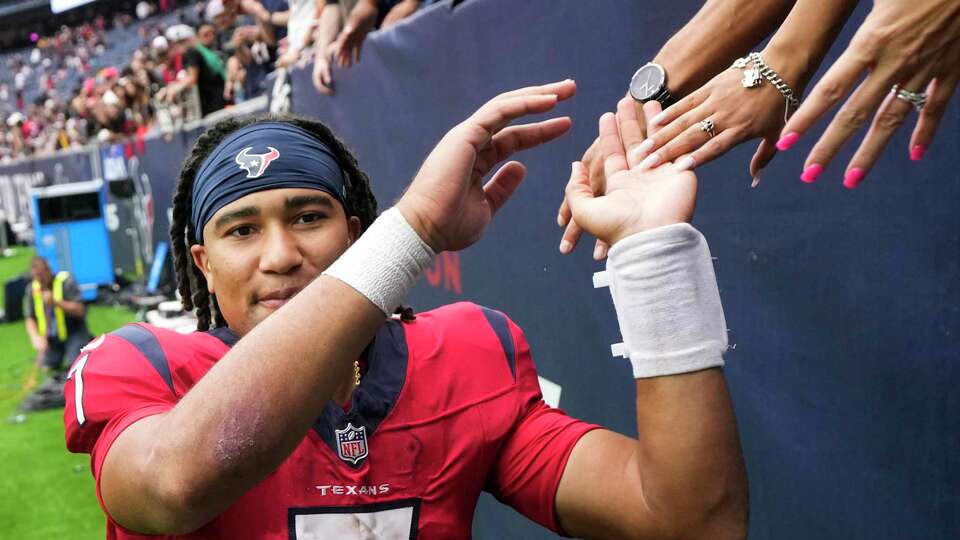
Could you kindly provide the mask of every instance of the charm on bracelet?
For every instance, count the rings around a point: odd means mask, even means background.
[[[755,68],[750,69],[746,69],[741,80],[741,84],[746,88],[755,88],[760,86],[763,80],[760,70]]]
[[[741,81],[742,86],[746,88],[757,88],[763,83],[763,76],[760,69],[755,66],[749,69],[748,68],[753,59],[750,55],[745,57],[739,58],[732,64],[731,69],[745,70],[744,71]]]
[[[744,71],[741,81],[744,88],[756,88],[762,85],[765,78],[782,95],[785,101],[784,118],[784,124],[788,120],[792,107],[795,111],[800,106],[800,101],[794,91],[780,76],[777,72],[765,63],[759,52],[753,52],[748,55],[738,59],[732,64],[731,69],[738,69]]]

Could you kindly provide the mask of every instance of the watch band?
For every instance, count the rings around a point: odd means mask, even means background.
[[[664,109],[676,102],[668,87],[668,79],[666,71],[663,66],[654,62],[648,62],[639,68],[631,78],[628,93],[635,100],[641,103],[654,100],[660,102]],[[657,85],[651,89],[650,72],[658,74],[659,80],[652,81]]]
[[[667,108],[673,104],[678,100],[673,96],[665,84],[660,93],[652,99],[661,103],[663,109]]]

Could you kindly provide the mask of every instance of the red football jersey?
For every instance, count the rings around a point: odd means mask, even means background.
[[[380,329],[365,355],[366,371],[347,411],[331,400],[294,452],[271,474],[207,525],[191,534],[169,538],[205,539],[210,538],[276,540],[335,539],[424,539],[469,538],[477,499],[484,489],[539,524],[559,532],[554,501],[557,488],[571,450],[582,435],[597,427],[575,419],[543,402],[530,350],[522,331],[502,313],[472,304],[459,303],[420,314],[410,323],[391,319]],[[119,433],[139,419],[170,410],[238,339],[227,328],[184,335],[142,324],[126,326],[89,344],[75,362],[67,382],[65,418],[67,447],[73,452],[90,453],[99,500],[99,474],[106,455]],[[107,539],[144,538],[121,527],[107,517]]]

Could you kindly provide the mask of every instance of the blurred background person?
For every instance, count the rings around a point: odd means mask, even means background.
[[[81,347],[91,339],[85,320],[86,308],[82,301],[80,290],[69,272],[62,271],[54,275],[46,259],[37,255],[31,262],[30,274],[33,279],[23,301],[23,309],[26,319],[26,330],[31,342],[38,355],[37,362],[52,370],[57,370],[77,356]]]
[[[23,311],[25,318],[25,328],[32,346],[36,352],[36,365],[52,372],[50,377],[40,386],[36,392],[27,398],[22,406],[24,410],[37,410],[63,406],[63,385],[65,378],[64,370],[79,354],[82,347],[92,339],[86,324],[86,307],[82,300],[80,289],[69,272],[63,271],[54,274],[45,258],[37,256],[32,259],[30,271],[33,280],[25,292],[23,300]]]
[[[224,107],[226,103],[224,92],[226,81],[226,65],[220,57],[212,48],[216,38],[215,25],[205,24],[200,27],[200,34],[195,34],[193,29],[186,25],[176,25],[167,30],[166,38],[171,44],[172,54],[182,54],[184,70],[175,82],[168,84],[158,95],[159,99],[171,103],[184,91],[191,88],[196,88],[199,95],[201,114],[205,116]]]

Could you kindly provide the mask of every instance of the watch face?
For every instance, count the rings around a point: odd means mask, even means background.
[[[636,71],[630,82],[630,93],[633,98],[639,101],[647,101],[653,99],[664,88],[666,75],[662,67],[656,64],[648,63]]]

